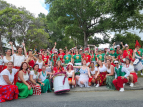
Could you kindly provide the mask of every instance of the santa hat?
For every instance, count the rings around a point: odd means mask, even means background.
[[[136,40],[135,49],[137,46],[141,47],[141,46],[138,41],[139,40]]]

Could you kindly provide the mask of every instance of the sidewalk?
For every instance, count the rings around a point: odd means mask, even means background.
[[[105,87],[107,86],[102,86],[97,88],[93,86],[89,88],[84,88],[76,87],[76,88],[69,90],[72,92],[80,92],[78,91],[82,92],[95,91],[113,91],[115,90],[111,90],[109,89]],[[143,90],[143,78],[138,78],[138,81],[139,82],[135,83],[134,87],[130,87],[129,84],[126,84],[125,86],[125,90]]]

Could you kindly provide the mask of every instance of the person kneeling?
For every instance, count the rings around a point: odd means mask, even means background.
[[[115,68],[115,80],[114,78],[113,83],[116,89],[121,91],[122,93],[124,90],[124,84],[128,82],[129,78],[127,77],[131,74],[130,73],[126,68],[119,65],[118,61],[115,61],[114,64],[116,65]]]
[[[31,95],[33,95],[33,90],[29,84],[28,83],[29,78],[28,71],[28,64],[25,62],[23,62],[18,73],[18,82],[16,82],[17,87],[18,85],[19,95],[18,94],[19,98],[26,98]]]
[[[14,82],[14,76],[17,72],[17,70],[13,68],[13,62],[8,62],[7,65],[7,69],[3,70],[0,74],[0,103],[3,102],[8,101],[6,100],[18,99],[18,95],[19,93],[18,88],[15,84],[14,86],[13,80]]]
[[[42,72],[39,73],[39,79],[38,83],[39,83],[41,87],[41,91],[42,93],[46,93],[47,91],[50,92],[51,92],[50,84],[48,79],[46,79],[48,74],[50,74],[50,77],[52,73],[48,72],[46,72],[46,66],[42,66]]]
[[[72,63],[68,63],[67,68],[67,74],[70,87],[71,85],[72,87],[73,89],[75,85],[75,73],[73,69],[73,64]]]
[[[39,75],[38,70],[39,70],[39,66],[40,65],[36,64],[33,66],[33,70],[31,71],[30,72],[30,80],[29,78],[30,82],[29,80],[28,83],[32,88],[33,90],[33,95],[41,95],[41,86],[37,83],[39,79],[38,80]]]

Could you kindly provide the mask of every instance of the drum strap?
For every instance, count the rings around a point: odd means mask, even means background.
[[[138,49],[137,52],[138,53],[140,57],[142,57],[139,53]]]
[[[132,57],[131,53],[127,50],[126,50],[130,57],[132,58]]]

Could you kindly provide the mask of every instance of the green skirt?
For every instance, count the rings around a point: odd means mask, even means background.
[[[47,79],[43,82],[41,83],[44,83],[44,86],[40,84],[41,88],[41,92],[43,93],[46,93],[48,90],[48,92],[52,92],[50,86],[49,80]]]
[[[116,89],[113,83],[112,82],[115,78],[114,74],[113,76],[107,76],[106,79],[106,84],[107,88],[114,90]]]
[[[33,95],[33,89],[31,87],[31,90],[28,90],[28,86],[23,83],[21,83],[17,82],[16,84],[18,87],[19,93],[18,98],[27,98],[29,96]]]

